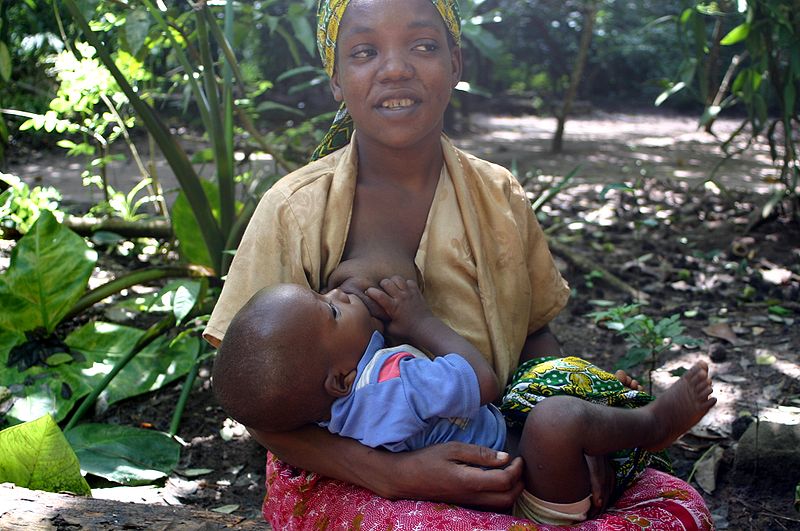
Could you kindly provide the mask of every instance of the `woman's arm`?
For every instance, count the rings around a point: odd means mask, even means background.
[[[336,436],[317,426],[307,426],[293,432],[268,433],[249,430],[255,439],[281,459],[298,467],[364,487],[387,499],[413,499],[444,502],[500,510],[510,507],[523,488],[521,479],[522,463],[520,457],[512,460],[508,454],[483,447],[454,442],[432,446],[419,451],[393,453],[364,446],[353,439]],[[487,471],[479,467],[491,467]]]
[[[556,337],[550,330],[548,324],[529,334],[523,346],[520,356],[519,363],[520,365],[525,362],[538,357],[551,356],[555,356],[559,357],[563,356],[560,343]]]

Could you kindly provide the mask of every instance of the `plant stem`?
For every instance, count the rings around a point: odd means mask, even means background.
[[[202,277],[209,276],[208,272],[194,266],[175,266],[171,267],[160,267],[138,271],[131,273],[108,282],[86,293],[81,297],[64,317],[62,321],[70,319],[98,302],[127,288],[155,280],[172,277]]]
[[[175,408],[170,425],[169,432],[170,437],[175,436],[178,431],[182,417],[184,411],[195,380],[199,371],[200,361],[200,354],[203,348],[202,342],[199,342],[195,355],[193,364],[183,383],[181,394]]]

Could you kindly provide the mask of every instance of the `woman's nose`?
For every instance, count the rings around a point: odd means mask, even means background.
[[[391,52],[386,54],[380,70],[381,80],[386,81],[391,81],[408,79],[412,77],[414,73],[413,67],[408,60],[405,54],[398,52]]]

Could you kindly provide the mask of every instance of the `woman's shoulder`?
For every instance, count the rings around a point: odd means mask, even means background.
[[[297,194],[307,194],[326,193],[335,172],[343,150],[339,150],[315,161],[309,163],[279,179],[266,193],[265,196],[278,195],[287,200]]]
[[[471,173],[481,180],[483,186],[487,186],[497,188],[503,190],[507,194],[511,192],[520,192],[522,187],[519,182],[512,172],[502,165],[483,159],[473,154],[455,147],[463,166],[469,166]]]

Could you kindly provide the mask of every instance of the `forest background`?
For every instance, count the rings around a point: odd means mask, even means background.
[[[0,208],[3,237],[0,259],[0,428],[0,480],[39,489],[99,494],[112,485],[147,485],[163,499],[254,516],[264,476],[252,462],[260,452],[239,426],[225,418],[210,398],[207,370],[214,353],[199,337],[257,198],[277,179],[306,161],[336,112],[315,50],[315,1],[0,0]],[[800,289],[798,124],[800,79],[800,4],[799,0],[630,2],[615,0],[545,1],[461,0],[466,67],[446,119],[447,131],[461,144],[510,167],[530,191],[532,201],[574,290],[571,313],[556,325],[567,347],[595,352],[598,365],[626,367],[656,389],[691,360],[703,356],[715,362],[737,400],[680,448],[676,457],[685,478],[699,479],[719,527],[759,523],[780,528],[797,526],[798,476],[791,473],[800,423],[796,318]],[[656,154],[680,142],[646,146],[632,140],[614,145],[612,151],[633,153],[612,176],[587,174],[579,167],[597,157],[596,145],[580,147],[570,136],[569,120],[639,118],[646,124],[688,115],[706,140],[677,157],[675,171],[659,172]],[[550,119],[536,151],[522,149],[525,116]],[[752,424],[757,442],[753,466],[770,476],[769,488],[757,481],[738,443]],[[711,162],[695,184],[680,180],[681,167],[703,156]],[[33,175],[30,164],[43,160],[79,168],[71,174]],[[770,423],[788,428],[774,428],[776,470],[766,466],[764,429]],[[755,160],[759,167],[741,178],[742,190],[719,178],[725,168],[749,168]],[[40,466],[44,456],[74,465],[71,475]],[[504,128],[509,142],[498,142],[491,131]]]

